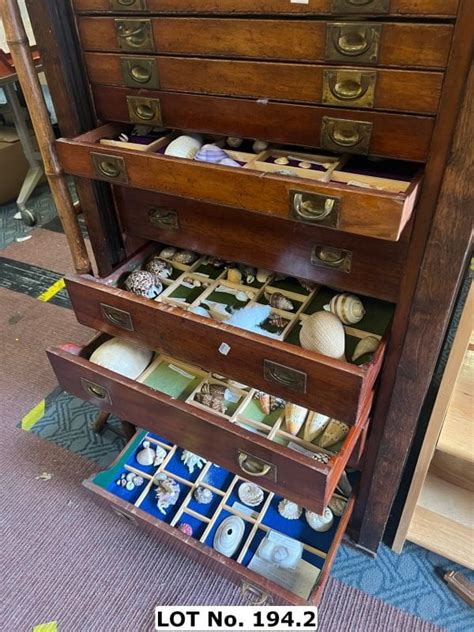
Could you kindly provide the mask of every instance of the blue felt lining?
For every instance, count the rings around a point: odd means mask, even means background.
[[[112,492],[114,495],[134,505],[138,499],[140,495],[144,490],[148,482],[148,479],[144,479],[144,483],[133,490],[129,491],[124,487],[117,485],[116,481],[119,480],[122,473],[128,474],[128,470],[119,469],[116,476],[113,480],[108,486],[108,491]]]
[[[169,462],[166,467],[166,471],[174,474],[186,480],[192,481],[192,482],[196,481],[200,474],[202,467],[201,469],[195,466],[193,474],[191,474],[188,468],[181,459],[184,451],[180,448],[176,450],[176,451],[172,458]],[[204,461],[203,468],[205,465]]]
[[[188,504],[188,508],[210,519],[212,518],[220,503],[223,497],[213,492],[213,498],[211,502],[206,505],[198,503],[193,497]]]
[[[212,465],[206,474],[203,481],[212,486],[225,492],[228,488],[234,478],[234,474],[233,474],[226,470],[215,465]]]
[[[166,509],[166,513],[162,514],[158,509],[157,504],[156,492],[157,486],[153,485],[141,503],[140,508],[155,517],[169,524],[182,504],[189,491],[189,487],[180,483],[180,492],[178,500],[176,504]]]

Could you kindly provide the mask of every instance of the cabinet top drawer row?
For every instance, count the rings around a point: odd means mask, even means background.
[[[460,0],[298,0],[260,0],[256,2],[252,0],[199,0],[146,0],[73,0],[74,9],[79,12],[127,12],[193,14],[201,14],[284,15],[356,15],[379,16],[437,16],[447,18],[456,16]]]

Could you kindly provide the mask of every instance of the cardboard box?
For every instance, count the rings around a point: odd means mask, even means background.
[[[15,201],[20,191],[29,168],[29,164],[24,155],[22,147],[15,129],[10,127],[0,127],[0,204],[4,204],[8,202]]]

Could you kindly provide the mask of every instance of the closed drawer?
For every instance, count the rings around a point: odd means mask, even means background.
[[[157,56],[141,56],[100,53],[85,53],[85,59],[91,83],[140,89],[152,88],[164,91],[269,99],[278,101],[303,102],[347,108],[369,109],[430,114],[437,112],[444,74],[437,72],[374,69],[366,66],[339,68],[317,65]]]
[[[336,489],[340,477],[354,452],[350,465],[356,465],[359,453],[365,444],[364,426],[367,420],[371,400],[345,438],[334,447],[326,450],[285,433],[283,409],[279,409],[266,416],[262,413],[254,389],[232,389],[239,399],[226,414],[215,412],[206,406],[196,403],[194,398],[204,384],[218,382],[202,370],[182,364],[177,360],[159,356],[136,382],[88,361],[93,350],[107,339],[100,335],[85,348],[69,345],[48,350],[48,356],[62,388],[75,396],[98,405],[102,409],[180,444],[184,448],[252,480],[319,513],[326,507]]]
[[[180,462],[182,450],[155,435],[139,432],[109,469],[93,476],[83,485],[94,494],[100,504],[107,506],[122,518],[164,538],[166,544],[173,544],[193,559],[213,560],[216,571],[241,586],[242,590],[255,605],[287,604],[302,605],[318,605],[339,546],[348,524],[353,506],[353,499],[339,498],[345,509],[342,516],[336,516],[330,529],[324,532],[317,532],[309,528],[304,512],[298,520],[288,520],[280,516],[278,509],[281,498],[263,488],[263,499],[259,506],[252,509],[239,504],[238,491],[245,480],[207,462],[197,473],[189,474]],[[302,544],[302,559],[306,564],[299,563],[295,572],[279,570],[280,579],[275,581],[258,559],[257,552],[262,542],[270,532],[293,538]],[[216,551],[213,547],[217,530],[224,520],[231,517],[243,521],[236,528],[242,532],[236,539],[235,551],[228,557]],[[161,511],[157,508],[156,493],[157,487],[153,479],[158,475],[174,481],[180,491],[176,504]],[[144,440],[149,440],[151,447],[165,450],[166,458],[162,465],[150,471],[142,471],[135,460],[136,453],[140,450]],[[142,484],[131,492],[117,485],[122,474],[140,474],[143,480]],[[212,491],[213,499],[209,506],[198,505],[193,499],[194,492],[199,485]],[[192,535],[182,533],[178,527],[185,523],[192,531]],[[304,576],[306,581],[296,581],[296,576]]]
[[[237,3],[233,0],[221,0],[217,3],[213,0],[189,0],[185,3],[180,0],[73,0],[74,9],[79,12],[104,12],[163,13],[241,14],[260,15],[277,14],[288,15],[346,15],[389,16],[425,16],[454,17],[457,12],[459,0],[419,0],[415,3],[411,0],[322,0],[308,0],[308,2],[291,3],[287,0],[261,0],[257,3],[253,0],[241,0]]]
[[[251,58],[266,60],[328,62],[349,65],[371,64],[384,66],[443,69],[447,64],[453,31],[453,26],[442,24],[300,21],[192,18],[136,18],[78,17],[78,23],[82,46],[87,51],[150,53],[212,57]]]
[[[56,146],[63,170],[70,174],[182,197],[235,207],[267,215],[289,218],[296,222],[327,226],[346,232],[392,241],[397,241],[410,218],[418,195],[421,173],[416,166],[395,162],[382,163],[353,158],[340,169],[332,172],[330,182],[280,175],[269,171],[265,164],[251,168],[228,167],[171,157],[158,153],[140,152],[102,144],[101,140],[117,136],[122,128],[108,125],[73,139],[60,139]],[[382,178],[373,181],[373,175]],[[369,183],[376,182],[376,189]],[[360,175],[365,170],[367,176]]]
[[[121,288],[130,270],[142,269],[151,254],[157,252],[155,246],[142,252],[108,278],[97,280],[87,275],[67,278],[67,286],[78,321],[92,328],[131,339],[189,363],[232,378],[350,424],[356,423],[365,407],[380,369],[386,345],[393,308],[390,304],[363,298],[366,315],[357,325],[345,328],[345,356],[349,360],[335,359],[301,348],[299,341],[299,332],[304,320],[327,305],[336,292],[319,287],[306,290],[295,280],[280,281],[271,274],[264,283],[238,284],[229,282],[223,269],[214,269],[205,256],[186,268],[173,266],[173,276],[164,282],[165,289],[157,300],[142,298]],[[273,308],[272,313],[281,316],[280,324],[261,323],[267,334],[253,333],[227,324],[217,319],[229,316],[227,305],[238,309],[255,305],[268,305],[273,292],[284,295],[292,304],[285,309]],[[369,335],[379,341],[371,355],[354,360],[356,345]],[[208,308],[213,308],[211,318],[193,312]]]
[[[203,202],[121,187],[114,187],[115,199],[123,231],[127,234],[188,249],[231,260],[238,260],[247,264],[310,280],[346,291],[355,292],[392,302],[397,302],[406,259],[407,239],[397,242],[390,242],[353,235],[331,229],[245,211],[237,208],[218,206]],[[350,254],[350,269],[343,260],[339,265],[315,259],[315,250],[318,245]]]

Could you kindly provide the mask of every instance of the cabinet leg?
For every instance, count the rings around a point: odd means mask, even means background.
[[[127,421],[121,421],[122,432],[128,442],[132,438],[136,432],[136,427],[131,423]]]
[[[91,426],[93,431],[99,434],[103,431],[105,427],[110,416],[110,413],[105,412],[101,411],[97,416]]]

